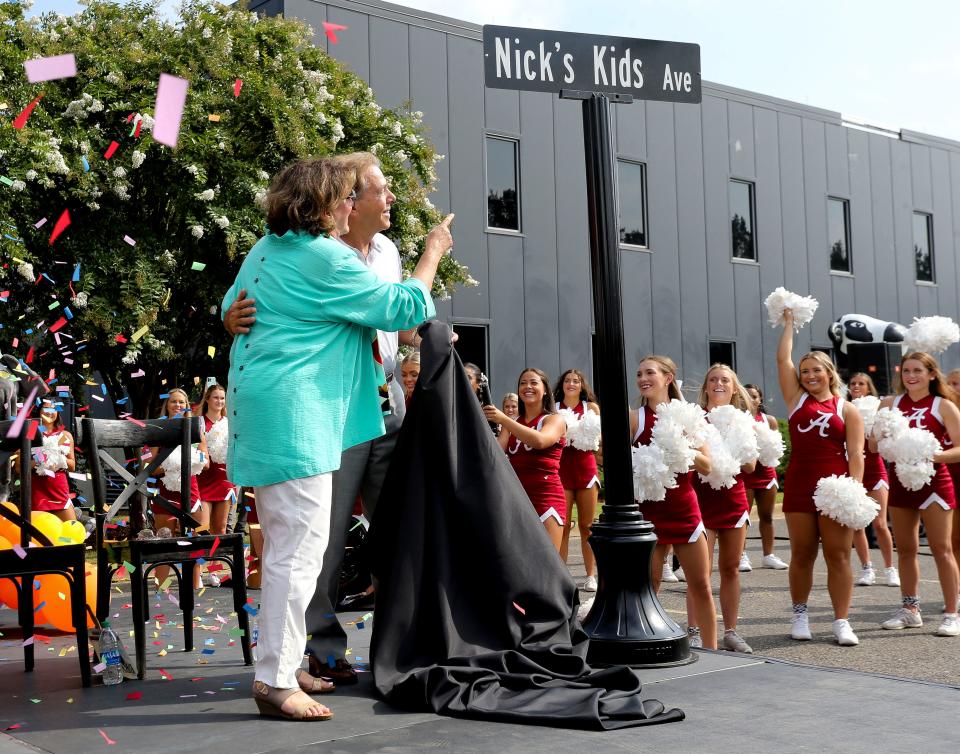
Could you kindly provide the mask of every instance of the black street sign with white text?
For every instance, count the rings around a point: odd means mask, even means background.
[[[696,44],[590,35],[575,33],[486,25],[483,29],[486,86],[493,88],[555,92],[566,89],[630,95],[636,99],[692,103],[701,103],[700,47]]]

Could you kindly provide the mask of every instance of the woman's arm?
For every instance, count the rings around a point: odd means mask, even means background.
[[[766,419],[768,426],[772,429],[779,431],[779,424],[777,420],[774,416],[767,414]]]
[[[954,463],[960,460],[960,411],[955,404],[946,400],[941,400],[941,414],[943,418],[944,424],[953,446],[950,448],[942,451],[934,456],[934,461],[938,463]]]
[[[59,445],[68,447],[68,451],[66,456],[67,470],[71,472],[75,471],[76,465],[73,435],[65,430],[61,435],[59,442]]]
[[[780,389],[788,410],[792,410],[798,399],[802,390],[792,358],[793,340],[793,324],[794,320],[792,311],[788,309],[784,311],[784,325],[779,342],[776,356]]]
[[[878,452],[878,442],[872,433],[868,436],[866,436],[866,446],[871,452],[876,453]],[[890,408],[893,403],[893,397],[884,397],[880,403],[879,408]]]
[[[694,470],[700,474],[705,476],[709,475],[712,469],[712,464],[708,447],[705,445],[697,449],[697,453],[694,460]]]
[[[502,450],[506,451],[509,444],[509,441],[512,436],[510,432],[501,426],[501,431],[497,436],[497,440]]]
[[[546,417],[540,430],[526,426],[515,421],[494,406],[488,405],[482,408],[488,421],[497,423],[524,444],[533,449],[545,449],[557,443],[566,431],[566,421],[556,413]]]
[[[864,427],[862,418],[858,409],[851,402],[844,402],[843,417],[845,428],[846,449],[848,460],[848,474],[852,478],[862,482],[864,470]]]
[[[204,462],[204,469],[208,469],[210,466],[210,458],[209,454],[205,435],[200,437],[199,446],[199,451],[203,454]]]
[[[749,463],[741,465],[741,473],[748,474],[752,473],[756,469],[757,463],[756,459]]]

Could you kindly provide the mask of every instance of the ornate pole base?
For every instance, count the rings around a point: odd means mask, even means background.
[[[657,541],[653,525],[642,518],[637,505],[624,506],[608,505],[592,529],[589,541],[596,557],[599,577],[599,584],[593,605],[582,626],[590,638],[588,662],[599,665],[627,665],[633,667],[659,667],[690,664],[698,658],[690,651],[687,633],[665,611],[652,588],[652,556]]]

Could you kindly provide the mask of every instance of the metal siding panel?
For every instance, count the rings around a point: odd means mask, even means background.
[[[505,133],[511,135],[520,135],[520,91],[484,88],[484,103],[485,125],[488,131]],[[466,87],[462,87],[464,96],[476,98],[476,90]],[[482,57],[479,46],[476,55],[478,65],[482,76]],[[460,82],[456,81],[456,86],[460,86]]]
[[[842,275],[832,275],[830,279],[831,286],[832,312],[832,320],[819,323],[824,330],[840,316],[850,313],[868,313],[866,312],[858,312],[856,308],[855,283],[853,277]],[[828,336],[824,333],[825,342],[829,342]]]
[[[830,195],[849,199],[850,189],[850,178],[849,174],[850,166],[848,159],[848,148],[846,135],[849,129],[833,124],[825,125],[826,149],[827,191]]]
[[[763,299],[778,286],[784,285],[784,255],[780,189],[781,185],[779,131],[778,117],[775,111],[762,108],[754,108],[755,154],[757,186],[756,194],[758,251],[760,261],[758,294],[751,302],[738,302],[738,307],[750,306],[754,316],[760,321],[760,339],[754,343],[740,341],[742,347],[738,350],[738,363],[741,379],[761,385],[764,391],[767,405],[777,405],[779,391],[775,357],[779,332],[767,325]]]
[[[731,101],[727,103],[729,158],[730,172],[733,176],[754,180],[755,174],[753,107],[741,103]]]
[[[909,149],[909,155],[911,171],[911,182],[913,205],[913,209],[929,212],[933,211],[933,200],[931,184],[931,148],[922,145],[910,144]]]
[[[634,374],[640,358],[654,351],[654,342],[652,326],[653,312],[651,270],[651,254],[646,252],[620,251],[622,300],[626,367],[628,376]],[[637,393],[633,380],[628,379],[629,389],[628,394],[633,396]]]
[[[806,237],[802,125],[801,119],[796,116],[779,113],[781,210],[784,271],[784,287],[792,291],[803,294],[809,290],[808,257]],[[810,342],[810,327],[800,331],[795,338],[796,348],[801,352],[808,350]]]
[[[490,258],[490,287],[488,293],[493,316],[489,333],[491,387],[496,400],[507,392],[515,392],[520,370],[528,364],[525,349],[525,321],[522,252],[522,241],[521,237],[488,234],[488,243]]]
[[[894,229],[893,210],[893,193],[889,139],[878,135],[868,135],[869,168],[871,191],[870,197],[871,201],[873,252],[872,262],[874,266],[877,299],[876,316],[882,319],[909,324],[910,319],[904,320],[898,303],[897,280],[898,275],[897,252]],[[909,280],[912,286],[914,272],[911,268]]]
[[[708,278],[713,289],[720,291],[733,290],[733,276],[728,188],[729,178],[729,164],[726,108],[727,104],[724,100],[714,97],[704,96],[701,107],[703,146],[703,167],[705,220],[706,226],[706,255]],[[735,335],[735,319],[734,304],[729,296],[718,295],[710,298],[708,312],[711,332],[717,335]],[[656,228],[651,228],[651,234],[655,241]]]
[[[690,105],[675,105],[674,110],[676,143],[675,147],[678,255],[682,278],[681,300],[682,360],[685,372],[698,371],[702,373],[707,365],[708,317],[710,289],[708,284],[706,258],[706,231],[704,212],[703,147],[700,108]]]
[[[589,240],[587,228],[586,190],[581,101],[553,99],[556,242],[558,269],[559,358],[561,371],[573,367],[580,369],[593,378],[591,339],[592,325],[592,306]]]
[[[558,269],[556,247],[555,197],[553,191],[543,190],[544,186],[554,187],[553,107],[554,94],[539,92],[522,92],[520,99],[520,129],[524,136],[521,142],[521,192],[524,217],[523,263],[524,267],[524,294],[526,298],[526,346],[529,363],[542,369],[553,378],[559,373]]]
[[[827,238],[826,205],[827,186],[824,124],[807,119],[803,121],[803,169],[808,259],[809,293],[821,303],[810,326],[812,344],[823,344],[828,342],[825,335],[826,329],[833,319]]]
[[[440,155],[449,156],[450,144],[449,138],[451,113],[449,109],[448,82],[452,77],[448,75],[447,35],[434,31],[410,26],[410,97],[414,109],[424,113],[423,122],[426,128],[425,135]],[[434,165],[438,179],[431,198],[434,203],[443,212],[451,210],[449,178],[451,160],[444,159]],[[478,128],[475,124],[472,139],[475,139]],[[459,217],[457,224],[465,218]],[[460,75],[466,71],[457,71]]]
[[[916,271],[912,238],[912,212],[914,207],[911,190],[911,177],[909,145],[898,141],[890,141],[893,208],[893,220],[894,244],[896,252],[897,290],[897,299],[901,321],[908,323],[919,313],[917,289],[922,286],[916,286]]]
[[[759,354],[757,346],[761,341],[766,320],[756,302],[761,298],[761,270],[759,266],[734,264],[734,294],[737,312],[736,355],[738,372],[747,368],[749,373],[755,375],[759,373]]]
[[[878,311],[876,281],[878,271],[874,247],[873,228],[873,207],[871,199],[871,170],[868,137],[864,132],[845,128],[849,164],[850,192],[849,196],[850,232],[850,255],[854,277],[854,302],[852,312],[872,315]],[[837,316],[848,313],[837,310]]]
[[[617,137],[616,144],[617,148],[616,153],[619,157],[639,161],[645,161],[647,153],[646,146],[646,103],[642,101],[636,101],[630,104],[613,105],[615,128]]]
[[[492,282],[489,278],[487,247],[484,230],[486,223],[483,112],[483,100],[475,94],[483,87],[481,45],[476,41],[448,35],[447,42],[447,57],[449,85],[446,89],[449,109],[449,207],[458,214],[454,223],[455,257],[469,267],[472,275],[481,285],[476,289],[466,289],[454,297],[452,312],[458,317],[486,318],[490,316],[489,297],[483,293],[492,289]]]
[[[938,285],[936,289],[937,297],[937,310],[932,313],[951,317],[956,319],[960,313],[958,307],[957,290],[954,282],[956,278],[956,249],[953,244],[953,227],[954,221],[951,194],[950,168],[947,152],[927,148],[931,171],[931,182],[934,235],[934,253]]]
[[[384,107],[394,109],[399,107],[410,99],[410,42],[409,25],[374,17],[369,19],[370,51],[370,85],[376,93],[377,102]]]
[[[349,30],[348,44],[342,41],[338,44],[328,46],[328,53],[334,58],[345,64],[349,69],[368,82],[370,73],[370,54],[369,49],[370,39],[369,24],[370,18],[368,14],[356,12],[332,6],[327,6],[328,22],[347,26]]]
[[[654,347],[660,352],[668,354],[677,361],[682,371],[683,367],[680,346],[682,339],[680,310],[681,306],[680,278],[677,239],[676,177],[673,105],[661,102],[649,102],[647,109],[647,136],[649,145],[648,170],[648,183],[654,189],[648,192],[649,217],[658,224],[651,228],[652,274],[656,284],[653,288],[653,313]]]
[[[271,1],[250,10],[268,15],[281,15],[285,18],[292,19],[301,19],[313,28],[312,43],[330,54],[328,42],[322,28],[323,21],[328,20],[328,6],[306,0],[271,0]],[[364,14],[364,22],[359,32],[363,34],[367,17]]]

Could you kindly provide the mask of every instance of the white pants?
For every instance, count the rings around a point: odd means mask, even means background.
[[[255,678],[275,688],[287,689],[297,687],[296,672],[301,665],[306,641],[305,612],[314,592],[328,542],[331,511],[332,474],[328,473],[255,488],[257,512],[264,536],[264,545],[261,563],[261,594]]]

